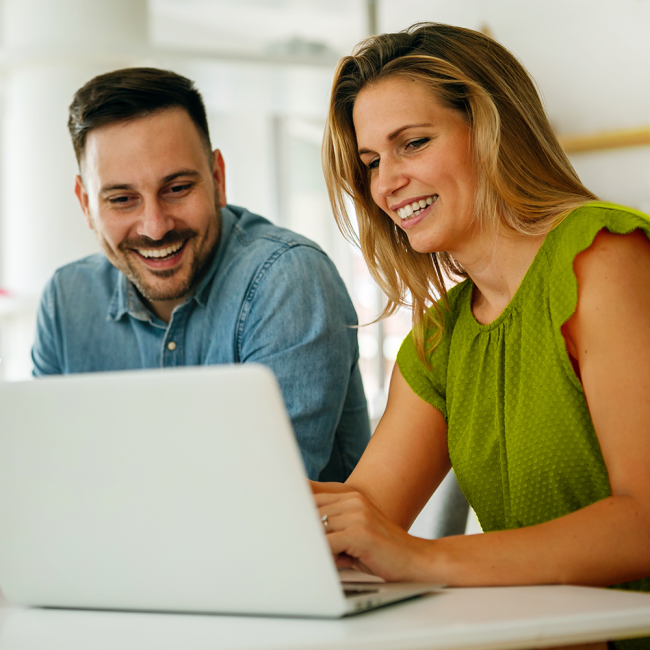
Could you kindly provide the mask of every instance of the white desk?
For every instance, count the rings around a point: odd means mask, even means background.
[[[180,615],[32,609],[0,605],[0,650],[299,650],[402,650],[468,648],[476,649],[523,648],[578,643],[650,634],[650,595],[569,586],[537,586],[481,589],[455,589],[337,621],[200,615]]]

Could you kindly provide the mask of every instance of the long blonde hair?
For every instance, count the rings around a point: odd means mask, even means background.
[[[366,86],[398,75],[426,84],[443,104],[460,112],[470,125],[478,182],[474,216],[480,225],[490,229],[501,223],[513,231],[529,235],[547,233],[562,216],[596,197],[582,185],[551,127],[534,84],[526,70],[512,54],[491,38],[469,29],[433,23],[419,23],[401,32],[371,37],[358,45],[353,55],[342,58],[335,74],[323,146],[323,169],[334,214],[343,235],[359,245],[372,275],[389,299],[379,318],[389,316],[401,306],[411,306],[416,349],[427,366],[426,352],[436,346],[442,335],[446,299],[445,280],[468,277],[461,265],[447,252],[419,253],[413,250],[405,233],[373,201],[370,190],[369,173],[359,158],[352,114],[357,95]],[[358,225],[358,239],[350,214],[350,198]]]

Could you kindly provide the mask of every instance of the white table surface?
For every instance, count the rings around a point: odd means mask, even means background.
[[[43,609],[15,607],[5,603],[0,606],[0,650],[149,650],[244,650],[294,649],[307,650],[346,649],[399,650],[457,648],[529,648],[650,635],[650,594],[566,586],[453,589],[341,620],[321,620],[235,616],[165,614]]]

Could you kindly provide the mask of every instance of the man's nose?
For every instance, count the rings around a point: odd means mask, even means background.
[[[145,201],[144,207],[138,227],[138,234],[149,238],[153,240],[159,240],[163,238],[165,234],[174,229],[175,225],[174,219],[168,212],[168,207],[157,200],[153,200]]]

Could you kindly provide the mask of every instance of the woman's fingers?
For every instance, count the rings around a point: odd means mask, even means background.
[[[357,560],[354,558],[344,553],[335,556],[335,561],[337,568],[342,569],[352,568],[356,568]]]
[[[344,494],[338,493],[323,493],[321,494],[314,494],[315,498],[321,520],[327,533],[331,533],[335,528],[335,519],[344,513],[354,509],[354,503],[350,501],[350,497],[356,493],[348,493]]]
[[[319,512],[322,518],[326,518],[326,532],[331,551],[337,559],[337,566],[344,568],[359,568],[360,563],[372,572],[377,571],[373,556],[384,555],[389,544],[391,535],[387,533],[387,526],[397,527],[386,519],[382,514],[359,493],[349,493],[342,495],[319,495]]]
[[[356,522],[361,523],[374,508],[365,498],[357,492],[351,491],[343,494],[339,493],[335,494],[329,493],[315,495],[318,511],[326,531],[329,534],[336,530],[350,527]]]
[[[319,507],[338,502],[360,494],[354,490],[348,489],[346,491],[332,492],[326,492],[314,493],[314,497],[317,505]]]
[[[404,580],[415,581],[425,579],[421,565],[422,559],[431,549],[421,547],[428,542],[414,538],[398,525],[386,517],[376,506],[360,493],[352,490],[345,493],[322,493],[315,496],[321,518],[327,519],[326,531],[328,543],[339,568],[353,568],[377,575],[387,580]]]

